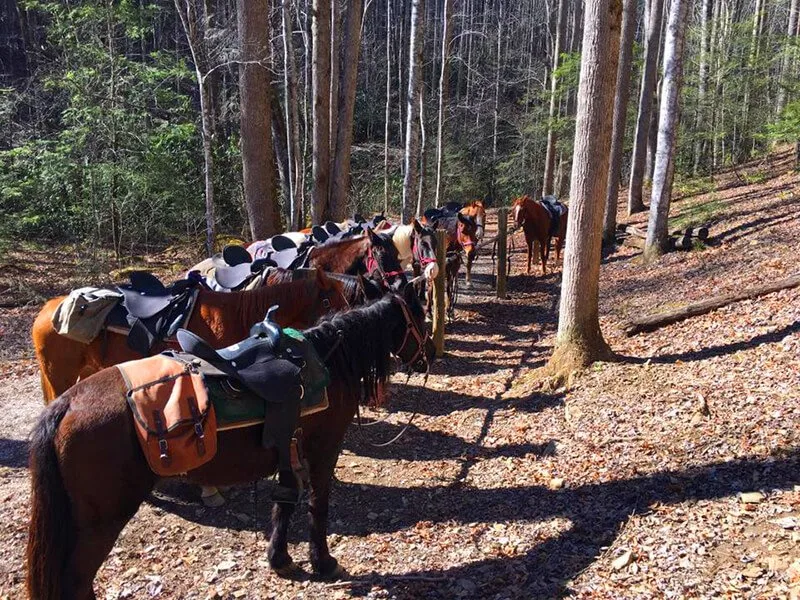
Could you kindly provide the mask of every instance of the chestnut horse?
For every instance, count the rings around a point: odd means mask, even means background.
[[[568,214],[566,210],[560,217],[555,235],[551,236],[551,215],[541,202],[535,201],[527,195],[514,199],[512,210],[516,227],[523,227],[527,248],[527,274],[531,273],[531,262],[534,242],[538,242],[542,268],[542,275],[546,275],[546,264],[549,257],[551,237],[555,237],[556,261],[559,260],[566,233]]]
[[[45,409],[33,432],[30,446],[32,489],[27,551],[27,592],[33,600],[94,600],[93,580],[123,528],[154,487],[158,477],[150,470],[136,436],[132,415],[125,402],[126,387],[119,369],[107,368],[81,381]],[[332,380],[328,390],[329,408],[302,418],[303,442],[310,475],[308,510],[310,525],[310,561],[314,572],[332,578],[342,572],[327,546],[327,517],[332,478],[343,438],[360,402],[375,397],[377,385],[388,381],[391,353],[418,372],[426,372],[434,348],[425,331],[423,313],[412,286],[407,286],[401,295],[389,295],[369,305],[324,318],[320,324],[303,332],[321,356],[326,357]],[[226,485],[261,479],[277,471],[276,450],[262,447],[260,426],[218,432],[218,452],[212,460],[187,474],[188,479],[204,485]],[[283,503],[274,505],[268,556],[270,566],[280,575],[295,575],[300,571],[287,551],[288,524],[296,505]],[[282,485],[294,485],[294,474],[284,471]]]
[[[475,217],[465,215],[458,211],[455,215],[445,215],[434,219],[430,226],[434,229],[444,229],[446,233],[447,252],[464,250],[467,258],[467,285],[471,284],[470,277],[472,264],[476,255],[478,239],[478,224]],[[427,224],[429,220],[424,216],[422,222]]]
[[[308,255],[308,266],[330,272],[355,275],[360,273],[376,281],[382,282],[388,290],[405,285],[407,281],[398,259],[398,252],[392,241],[368,229],[365,235],[361,236],[330,240],[311,249]]]
[[[276,320],[281,326],[308,327],[329,310],[341,310],[348,305],[342,293],[342,284],[319,272],[315,278],[266,287],[251,291],[221,293],[201,289],[198,293],[193,312],[186,328],[202,337],[216,348],[223,347],[245,338],[253,324],[261,320],[269,307],[278,304]],[[32,331],[33,344],[39,365],[45,402],[49,402],[75,384],[78,380],[109,366],[140,358],[139,354],[128,347],[125,335],[108,330],[88,345],[59,335],[52,326],[52,316],[64,297],[48,300],[35,319]],[[166,349],[167,345],[163,344],[153,352]]]

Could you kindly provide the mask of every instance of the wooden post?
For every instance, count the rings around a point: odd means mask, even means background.
[[[507,262],[507,236],[508,208],[499,208],[498,213],[497,260],[497,272],[496,295],[498,299],[506,299]]]
[[[434,280],[433,309],[433,339],[435,347],[435,353],[437,358],[443,356],[444,352],[445,308],[446,246],[446,232],[443,230],[436,230],[438,274]]]

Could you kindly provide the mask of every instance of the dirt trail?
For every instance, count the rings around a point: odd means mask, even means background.
[[[596,365],[569,388],[543,395],[535,387],[529,373],[550,355],[555,329],[560,267],[545,278],[519,276],[524,259],[517,239],[509,300],[497,302],[490,288],[492,265],[487,255],[479,259],[474,289],[461,291],[457,321],[447,328],[446,357],[438,362],[425,389],[418,378],[395,377],[389,417],[379,424],[350,432],[336,474],[330,525],[332,551],[349,573],[344,582],[284,581],[267,571],[265,536],[269,482],[259,484],[256,507],[252,485],[231,490],[227,506],[215,511],[198,507],[195,489],[173,483],[156,494],[128,525],[95,583],[99,598],[390,598],[673,597],[786,597],[800,580],[800,492],[797,462],[800,443],[800,291],[792,290],[732,306],[649,334],[625,339],[620,326],[629,316],[793,273],[800,230],[800,179],[772,164],[764,181],[679,201],[673,211],[693,213],[704,203],[714,202],[712,233],[720,243],[701,252],[668,255],[653,266],[642,266],[635,252],[624,248],[605,258],[601,279],[601,313],[604,333],[621,360]],[[40,407],[37,376],[26,361],[13,361],[14,372],[0,383],[0,510],[7,526],[0,531],[0,596],[20,597],[28,490],[24,439]],[[292,556],[308,569],[305,516],[299,513],[292,524]],[[420,413],[405,436],[389,448],[369,445],[393,437],[418,406]],[[759,491],[759,502],[744,503],[740,493]]]

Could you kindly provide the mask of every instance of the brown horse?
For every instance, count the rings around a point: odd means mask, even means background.
[[[308,327],[329,310],[341,310],[348,305],[342,293],[342,284],[319,271],[315,278],[266,287],[251,291],[223,293],[199,290],[192,315],[186,328],[204,338],[216,348],[226,346],[246,337],[251,326],[262,319],[270,305],[280,305],[275,318],[281,326]],[[39,364],[45,402],[49,402],[75,384],[78,380],[109,366],[140,358],[139,354],[129,348],[125,335],[108,330],[103,333],[89,345],[59,335],[52,326],[52,316],[64,297],[50,299],[39,312],[32,329],[33,344]],[[168,348],[166,344],[153,350],[157,352]]]
[[[107,368],[81,381],[46,408],[33,432],[30,449],[32,489],[27,555],[27,591],[32,600],[94,599],[93,580],[120,533],[153,488],[158,478],[149,468],[136,436],[132,415],[125,402],[126,387],[119,369]],[[332,477],[344,435],[360,401],[374,398],[377,384],[385,383],[390,373],[391,353],[418,371],[426,371],[434,348],[425,331],[423,313],[412,286],[407,286],[401,295],[389,295],[369,305],[331,316],[304,334],[327,361],[332,380],[328,390],[329,408],[302,418],[303,442],[310,475],[308,508],[310,527],[310,561],[314,571],[323,576],[335,576],[342,572],[327,546],[327,516]],[[257,480],[276,472],[276,450],[262,447],[260,426],[218,432],[218,452],[212,460],[187,474],[188,480],[207,485],[224,485]],[[287,538],[289,521],[295,504],[275,504],[268,555],[270,566],[280,574],[291,575],[300,571],[288,553]],[[281,485],[294,485],[292,472],[283,473],[291,480]]]
[[[535,201],[527,195],[515,198],[513,204],[513,212],[516,228],[523,227],[527,248],[527,274],[531,273],[531,262],[534,242],[538,242],[542,268],[542,275],[546,275],[546,264],[549,257],[551,237],[555,237],[556,260],[559,260],[566,233],[568,215],[566,209],[560,217],[556,233],[551,236],[551,215],[541,202]]]
[[[473,218],[476,223],[476,242],[482,241],[485,233],[486,213],[484,204],[482,200],[478,199],[466,203],[460,212],[462,215]],[[471,272],[473,261],[477,253],[477,244],[471,260],[469,253],[467,257],[466,274],[465,280],[467,286],[471,286]]]
[[[360,273],[376,281],[384,283],[389,290],[406,284],[406,278],[398,259],[398,252],[392,241],[368,229],[366,235],[341,239],[333,239],[311,249],[308,256],[308,266],[329,272],[355,275]]]
[[[446,214],[430,219],[428,215],[433,215],[432,211],[426,211],[427,215],[421,219],[423,223],[430,224],[433,229],[444,229],[446,233],[446,252],[464,251],[467,258],[467,274],[471,273],[471,267],[477,252],[478,236],[478,224],[475,217],[463,215],[460,211],[454,214]],[[471,284],[468,278],[466,283]]]

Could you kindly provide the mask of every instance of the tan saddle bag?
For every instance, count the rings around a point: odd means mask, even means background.
[[[149,465],[156,474],[163,476],[172,476],[182,474],[197,468],[212,459],[217,451],[217,422],[214,408],[209,399],[202,375],[191,371],[185,363],[161,355],[157,355],[140,360],[131,361],[117,365],[127,385],[127,402],[132,412],[139,441]]]

